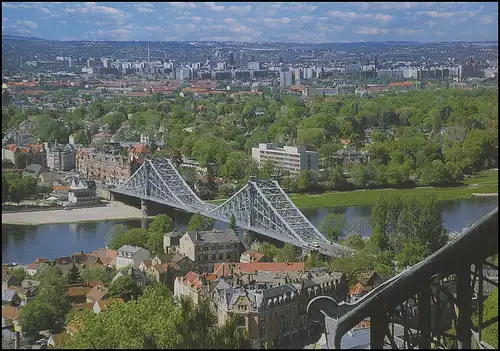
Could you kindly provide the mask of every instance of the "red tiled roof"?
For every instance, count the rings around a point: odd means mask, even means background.
[[[224,262],[218,265],[216,264],[214,268],[214,273],[218,276],[223,276],[229,274],[231,270],[230,268],[232,267],[234,273],[242,273],[244,274],[253,273],[256,271],[264,271],[279,272],[283,271],[285,272],[302,271],[306,271],[305,262],[263,262],[241,263]]]
[[[2,306],[2,318],[3,318],[10,321],[14,321],[19,319],[19,317],[20,309],[15,307],[9,306]]]
[[[148,147],[143,144],[139,144],[141,143],[137,144],[136,144],[131,151],[131,152],[143,154],[147,154],[151,153],[151,152]]]
[[[89,299],[91,299],[95,301],[99,301],[103,299],[107,294],[109,290],[102,285],[96,285],[90,290],[86,296]]]
[[[82,296],[86,296],[92,289],[93,288],[82,286],[78,286],[74,287],[69,287],[66,292],[66,295],[69,297]]]
[[[387,85],[390,87],[409,87],[414,86],[414,83],[412,82],[392,82]]]
[[[94,304],[94,306],[96,302],[99,306],[101,310],[102,310],[114,302],[122,303],[125,301],[121,298],[119,298],[117,299],[104,300],[96,301]]]
[[[60,191],[69,190],[70,188],[70,186],[52,186],[52,190],[56,191]]]
[[[256,251],[252,250],[248,250],[241,255],[241,256],[245,255],[249,257],[250,258],[252,262],[257,262],[262,259],[265,255]]]
[[[90,281],[92,282],[87,282],[87,284],[88,286],[93,288],[94,287],[98,285],[104,286],[105,284],[103,282],[99,281]]]
[[[25,270],[38,270],[40,266],[40,264],[38,263],[33,263],[29,264],[25,266]]]
[[[93,308],[94,302],[89,302],[91,303],[86,303],[74,304],[71,309],[75,311],[88,310],[92,310]]]
[[[154,265],[151,266],[151,269],[153,269],[159,272],[160,273],[167,273],[170,268],[176,270],[180,271],[180,267],[175,263],[169,262],[171,263],[166,263]]]

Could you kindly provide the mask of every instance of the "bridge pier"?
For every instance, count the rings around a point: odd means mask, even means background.
[[[146,229],[147,229],[148,210],[147,204],[146,200],[142,199],[141,200],[141,228]]]
[[[115,201],[115,194],[112,192],[110,192],[110,201],[113,202]]]

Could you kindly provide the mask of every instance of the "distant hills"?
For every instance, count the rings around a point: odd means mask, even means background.
[[[6,33],[2,33],[2,39],[6,39],[23,40],[45,40],[45,39],[37,37],[29,37],[12,34]]]

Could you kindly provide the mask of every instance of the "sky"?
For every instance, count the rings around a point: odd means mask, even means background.
[[[2,33],[38,37],[55,40],[174,41],[216,41],[326,43],[374,41],[418,41],[422,42],[439,41],[498,41],[498,2],[443,2],[439,3],[423,2],[353,2],[342,3],[286,2],[157,2],[153,3],[87,2],[20,2],[16,3],[2,2]]]

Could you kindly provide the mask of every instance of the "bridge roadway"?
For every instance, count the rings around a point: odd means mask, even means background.
[[[318,252],[328,256],[342,256],[355,252],[355,250],[336,243],[329,242],[309,221],[293,203],[275,180],[259,180],[251,178],[247,184],[230,198],[220,205],[215,205],[202,201],[186,183],[168,159],[160,159],[147,159],[139,169],[126,181],[110,191],[114,193],[126,195],[163,204],[192,213],[198,213],[204,216],[228,223],[234,215],[238,227],[258,233],[280,241],[294,245],[306,251],[311,250],[312,246],[319,247]],[[146,202],[141,200],[141,207],[146,211]]]

